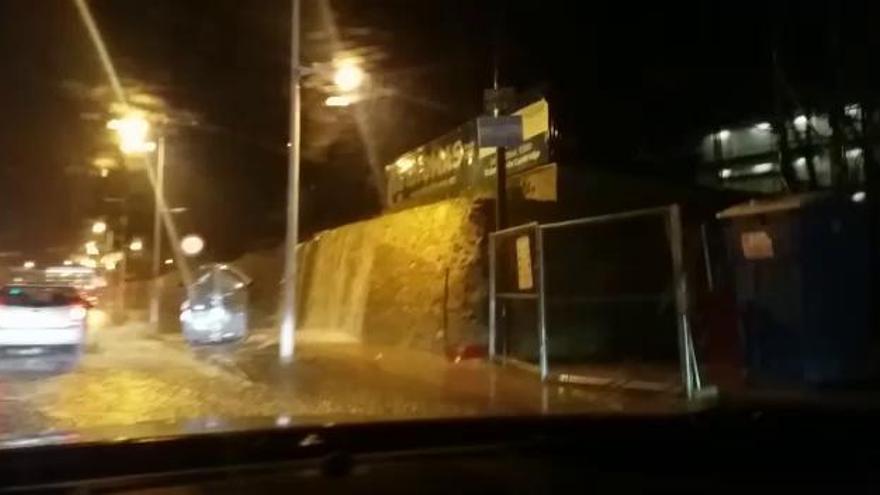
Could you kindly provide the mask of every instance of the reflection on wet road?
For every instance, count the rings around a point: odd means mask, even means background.
[[[185,346],[175,346],[151,337],[146,328],[136,326],[126,327],[92,327],[89,346],[74,367],[62,362],[69,357],[50,355],[8,358],[0,364],[0,429],[5,433],[59,428],[63,429],[137,423],[143,421],[172,421],[215,415],[232,417],[270,415],[278,410],[278,405],[266,387],[251,383],[208,363],[200,362]]]
[[[276,350],[263,334],[242,345],[191,349],[173,334],[157,335],[141,324],[116,327],[97,324],[91,328],[89,346],[74,368],[50,355],[0,357],[0,435],[120,426],[150,422],[186,422],[214,424],[230,418],[291,418],[378,419],[493,414],[546,413],[584,411],[667,411],[678,406],[677,399],[652,394],[631,396],[605,390],[541,385],[534,376],[477,362],[452,364],[437,356],[401,350],[380,350],[350,345],[300,345],[296,362],[284,369],[275,362]]]

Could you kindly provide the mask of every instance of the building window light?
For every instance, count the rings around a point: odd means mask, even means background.
[[[853,160],[858,158],[862,153],[862,149],[860,148],[850,148],[852,149],[847,149],[845,153],[847,159]]]
[[[773,171],[775,167],[773,163],[768,162],[766,163],[762,163],[751,166],[751,172],[756,174],[760,174],[767,173]]]
[[[395,163],[400,173],[405,173],[411,169],[416,164],[415,160],[411,157],[400,157]]]
[[[844,111],[847,116],[853,119],[861,119],[861,106],[858,104],[849,104],[844,107]]]
[[[721,179],[729,179],[763,174],[777,170],[776,164],[771,162],[767,162],[765,163],[761,163],[749,166],[740,167],[735,169],[731,168],[726,168],[719,170],[718,175]]]

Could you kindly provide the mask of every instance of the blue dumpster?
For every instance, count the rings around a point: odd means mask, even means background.
[[[723,223],[728,257],[735,285],[739,326],[742,332],[747,376],[754,384],[808,386],[841,384],[859,382],[869,378],[872,337],[869,326],[869,253],[868,216],[863,194],[845,195],[826,193],[812,193],[734,206],[717,214]]]

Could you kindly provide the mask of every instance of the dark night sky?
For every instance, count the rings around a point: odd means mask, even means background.
[[[782,2],[667,2],[640,13],[627,1],[601,7],[568,2],[437,0],[330,0],[342,48],[363,51],[379,84],[398,93],[367,106],[369,137],[379,164],[480,112],[482,88],[490,83],[492,46],[499,50],[502,84],[546,89],[565,136],[577,143],[578,166],[607,166],[634,161],[660,168],[679,158],[692,136],[726,121],[755,118],[771,109],[770,54],[774,37],[792,90],[788,98],[806,105],[819,101],[833,85],[832,59],[839,61],[842,93],[853,95],[870,86],[869,53],[878,53],[872,27],[877,11],[862,2]],[[169,136],[169,202],[191,208],[179,222],[204,233],[217,256],[229,256],[277,238],[282,231],[286,159],[289,2],[282,0],[92,0],[91,5],[122,78],[163,98],[170,107],[198,114],[199,126],[174,132]],[[81,173],[100,144],[102,128],[81,115],[103,111],[100,104],[72,90],[106,83],[71,0],[0,0],[0,110],[0,250],[41,248],[76,240],[86,215],[101,212],[95,180]],[[328,110],[316,105],[322,96],[309,87],[304,90],[304,231],[310,231],[376,213],[377,207],[370,169],[349,110]],[[319,0],[303,0],[306,61],[327,60],[333,52]],[[148,231],[149,197],[135,205],[133,230]],[[840,50],[834,51],[830,42],[833,25],[839,26]]]

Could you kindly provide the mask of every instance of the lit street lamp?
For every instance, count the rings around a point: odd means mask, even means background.
[[[119,148],[124,154],[129,155],[153,152],[156,148],[156,143],[148,140],[150,129],[150,124],[142,115],[133,112],[123,117],[111,120],[107,123],[107,128],[116,132]]]
[[[352,59],[346,59],[336,63],[332,78],[335,89],[341,94],[334,94],[327,97],[324,102],[325,106],[332,107],[346,107],[351,105],[363,98],[357,92],[362,88],[367,78],[366,74],[356,60]]]
[[[298,242],[301,129],[301,78],[304,73],[312,72],[311,68],[305,68],[300,65],[300,30],[301,4],[300,0],[292,0],[291,16],[290,65],[290,108],[287,205],[287,222],[285,248],[285,262],[279,312],[280,319],[279,332],[279,359],[284,363],[291,362],[294,353],[296,322],[296,288],[297,270],[296,249]],[[335,64],[335,71],[332,78],[337,90],[350,95],[365,82],[366,75],[362,68],[352,59],[346,59]],[[335,100],[337,104],[344,103],[340,100]]]
[[[151,324],[158,324],[160,283],[162,232],[162,209],[164,205],[165,140],[163,136],[159,136],[157,142],[149,140],[151,128],[149,121],[138,112],[130,112],[126,115],[110,121],[106,126],[116,132],[120,150],[126,155],[141,154],[157,151],[155,164],[153,185],[154,193],[154,213],[153,236],[152,265],[153,287],[150,304],[149,319]]]
[[[131,241],[129,245],[129,249],[133,252],[139,252],[143,250],[143,243],[141,239],[140,238],[136,238]]]
[[[36,265],[34,261],[30,260],[26,261],[25,261],[22,266],[26,269],[31,269],[35,268]]]
[[[353,92],[361,87],[366,78],[365,73],[361,67],[352,60],[345,60],[338,63],[333,76],[333,81],[338,90],[347,93]]]
[[[107,229],[107,224],[103,221],[98,221],[94,222],[91,228],[91,232],[94,234],[99,235],[105,233]]]
[[[180,246],[183,253],[188,256],[195,256],[199,254],[203,251],[205,244],[203,239],[199,236],[194,234],[190,234],[181,239]]]

